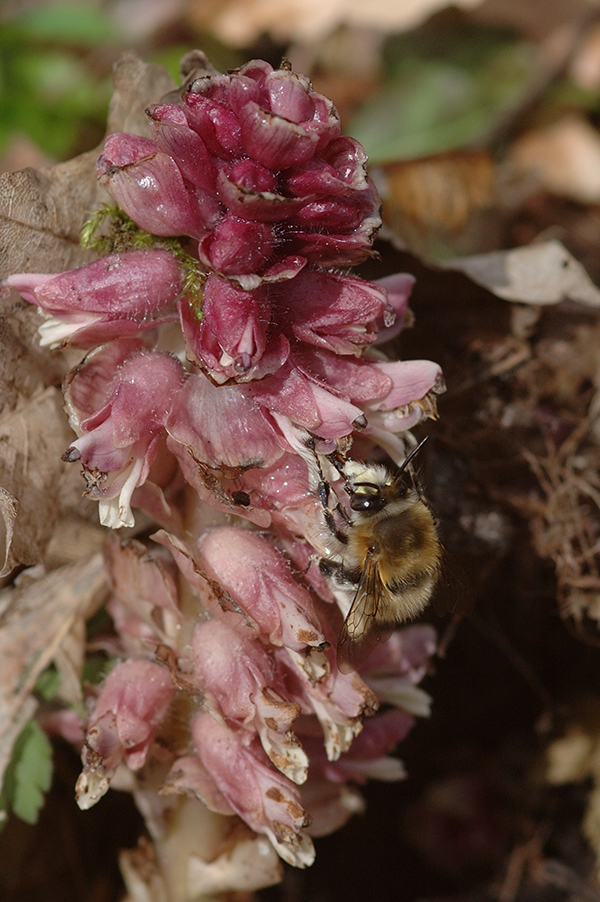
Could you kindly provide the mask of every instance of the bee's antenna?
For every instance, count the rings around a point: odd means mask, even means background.
[[[415,456],[416,456],[428,439],[428,436],[425,436],[422,440],[409,454],[404,461],[399,470],[398,477],[402,475]]]

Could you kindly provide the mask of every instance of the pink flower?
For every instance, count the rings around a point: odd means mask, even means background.
[[[103,152],[98,162],[99,181],[126,212],[135,211],[132,217],[139,227],[156,235],[167,236],[188,235],[198,238],[205,234],[208,225],[215,220],[218,212],[218,203],[204,192],[197,192],[187,186],[175,161],[168,154],[160,152],[156,144],[150,140],[125,134],[113,134],[106,139]]]
[[[167,553],[160,555],[156,550],[150,555],[145,545],[134,539],[120,541],[113,532],[105,543],[104,554],[108,581],[112,594],[107,604],[107,609],[114,622],[122,644],[117,653],[133,655],[154,653],[158,640],[166,643],[171,642],[181,626],[182,617],[179,607],[177,587],[175,579],[176,572]]]
[[[77,784],[77,798],[80,808],[86,809],[92,806],[107,790],[118,765],[123,759],[131,770],[139,770],[146,760],[156,731],[173,699],[175,690],[167,670],[154,662],[139,658],[129,660],[117,665],[104,682],[92,716],[87,726],[83,755],[84,767]]]
[[[202,309],[202,321],[199,325],[190,304],[183,301],[180,306],[181,323],[189,359],[197,361],[219,383],[234,379],[243,381],[260,378],[279,369],[289,355],[289,340],[271,324],[271,303],[266,286],[262,286],[253,291],[245,291],[216,275],[210,275],[203,294]]]
[[[235,616],[226,620],[234,629],[250,627],[267,642],[306,655],[321,650],[325,642],[310,594],[296,581],[288,564],[283,556],[267,539],[252,531],[237,527],[219,527],[206,531],[200,538],[197,551],[193,553],[182,541],[161,531],[153,538],[170,549],[183,573],[192,585],[198,586],[213,616],[223,617],[223,612],[232,612]]]
[[[444,389],[440,366],[429,361],[414,361],[386,362],[341,358],[329,351],[306,347],[295,350],[286,364],[275,374],[245,387],[246,394],[268,410],[286,417],[294,424],[302,427],[324,439],[340,439],[357,431],[378,436],[384,432],[393,434],[411,428],[431,412],[427,408],[431,397]]]
[[[284,698],[286,690],[283,677],[276,673],[275,663],[264,647],[250,634],[244,635],[239,631],[234,631],[218,619],[201,622],[196,628],[192,638],[194,678],[202,689],[213,715],[238,729],[248,729],[248,744],[254,734],[258,734],[264,749],[274,766],[295,783],[303,783],[307,777],[308,760],[298,741],[291,731],[293,723],[300,712],[300,706]]]
[[[181,293],[183,285],[183,272],[170,252],[157,248],[149,250],[133,251],[102,258],[77,270],[54,274],[22,274],[10,276],[1,284],[19,291],[28,302],[35,304],[51,317],[40,326],[41,345],[74,344],[83,348],[91,348],[106,341],[133,336],[140,332],[170,321],[176,321],[177,315],[174,303]]]
[[[364,149],[342,134],[335,107],[302,76],[255,60],[224,76],[205,63],[179,101],[149,108],[153,138],[110,134],[98,164],[99,180],[154,247],[112,254],[70,273],[10,276],[0,288],[15,288],[49,317],[41,329],[44,344],[74,344],[90,351],[65,379],[65,404],[76,436],[63,459],[81,462],[89,495],[99,501],[101,523],[114,528],[134,525],[133,507],[142,507],[162,528],[147,540],[109,541],[105,555],[114,633],[101,639],[105,649],[125,659],[109,674],[91,707],[78,790],[80,806],[89,807],[103,795],[117,769],[128,767],[131,787],[144,763],[144,798],[153,809],[152,793],[186,793],[220,814],[239,816],[293,866],[309,866],[315,857],[308,831],[325,834],[363,804],[354,786],[369,778],[399,780],[404,768],[390,753],[411,727],[413,715],[428,713],[429,697],[417,685],[436,646],[432,628],[419,625],[398,633],[373,653],[362,673],[340,673],[335,647],[344,615],[316,560],[332,551],[331,517],[324,512],[327,479],[339,494],[336,516],[344,517],[343,478],[333,464],[354,453],[361,457],[382,448],[400,465],[404,460],[407,430],[434,412],[436,395],[444,389],[440,368],[428,360],[391,361],[375,346],[391,339],[403,324],[414,278],[400,273],[374,283],[349,274],[347,268],[367,258],[380,220],[378,195],[367,173]]]
[[[178,361],[172,355],[145,350],[141,342],[122,339],[100,348],[89,354],[85,360],[71,375],[64,395],[72,427],[80,436],[65,452],[64,459],[70,462],[78,460],[82,463],[89,493],[100,501],[101,522],[114,528],[133,525],[131,497],[136,487],[144,483],[157,450],[157,445],[169,413],[173,397],[183,382],[183,371]]]
[[[240,733],[218,723],[209,714],[199,713],[192,722],[192,734],[199,758],[215,787],[232,812],[236,813],[256,832],[266,834],[282,858],[289,863],[299,867],[309,866],[314,861],[314,850],[311,840],[303,830],[311,821],[301,804],[298,789],[272,766],[258,743],[247,745]],[[196,790],[210,808],[212,799],[199,781]],[[176,761],[172,771],[178,770]]]
[[[253,61],[227,75],[207,74],[193,82],[180,105],[160,104],[149,109],[156,141],[119,134],[108,137],[99,165],[101,183],[140,227],[159,235],[188,235],[199,240],[199,258],[209,270],[230,277],[242,277],[242,288],[258,287],[244,282],[244,275],[268,275],[275,261],[295,260],[292,276],[303,261],[338,268],[359,262],[370,253],[372,238],[380,223],[377,194],[366,172],[366,155],[356,140],[341,136],[337,114],[330,101],[312,90],[309,81],[285,68],[276,70],[262,61]]]

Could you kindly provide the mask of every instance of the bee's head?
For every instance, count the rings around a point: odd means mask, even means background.
[[[391,474],[388,469],[380,465],[366,464],[356,461],[347,460],[345,468],[346,485],[345,489],[350,497],[350,506],[353,511],[367,514],[380,512],[391,500],[400,499],[409,490],[404,481]]]

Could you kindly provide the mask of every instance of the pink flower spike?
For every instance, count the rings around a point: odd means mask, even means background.
[[[242,734],[216,722],[208,713],[199,713],[192,722],[192,734],[200,759],[222,795],[231,807],[256,833],[265,833],[282,859],[297,867],[308,867],[313,863],[315,854],[311,840],[304,831],[310,820],[302,806],[297,788],[271,765],[260,746],[245,744]]]
[[[84,768],[77,782],[77,799],[79,807],[85,810],[94,805],[106,792],[119,763],[124,759],[131,770],[139,770],[146,760],[156,732],[170,705],[175,691],[169,672],[158,664],[142,659],[132,659],[115,666],[103,684],[88,724],[83,753]]]
[[[40,326],[41,346],[75,344],[84,348],[93,347],[109,339],[119,338],[155,327],[161,323],[176,320],[174,302],[180,294],[183,286],[183,271],[170,252],[155,248],[113,255],[99,259],[79,269],[52,275],[17,274],[10,277],[2,284],[17,289],[28,302],[35,304],[51,317]]]

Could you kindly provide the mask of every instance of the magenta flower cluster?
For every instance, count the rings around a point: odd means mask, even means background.
[[[17,274],[5,280],[46,315],[39,332],[46,346],[75,345],[89,352],[65,381],[66,408],[76,435],[64,459],[81,462],[89,496],[99,501],[101,523],[114,528],[134,525],[133,507],[146,510],[162,528],[150,544],[110,541],[107,559],[116,652],[123,659],[107,677],[90,712],[78,791],[83,808],[100,798],[121,765],[135,772],[148,765],[158,746],[168,762],[161,792],[194,795],[216,812],[239,815],[255,831],[266,835],[284,860],[303,867],[314,859],[310,836],[336,829],[358,807],[352,786],[371,776],[397,780],[401,765],[387,755],[425,705],[416,684],[435,645],[429,627],[413,627],[397,634],[370,659],[366,674],[340,674],[333,653],[342,616],[312,559],[327,549],[326,527],[303,449],[310,437],[324,450],[347,447],[359,436],[364,453],[378,445],[399,461],[404,456],[402,434],[435,410],[435,394],[443,388],[439,366],[429,361],[390,361],[375,347],[400,328],[414,279],[403,273],[372,283],[346,273],[348,268],[368,257],[379,220],[377,192],[367,174],[365,153],[357,141],[341,135],[336,109],[300,75],[255,60],[224,76],[207,63],[178,103],[161,103],[148,109],[153,139],[118,133],[108,136],[98,167],[100,182],[138,227],[156,237],[149,247],[113,253],[77,270],[53,275]],[[185,746],[166,735],[165,724],[183,696],[193,703]],[[175,239],[201,275],[201,289],[191,289],[185,262],[163,238]],[[362,722],[386,701],[393,707]]]

